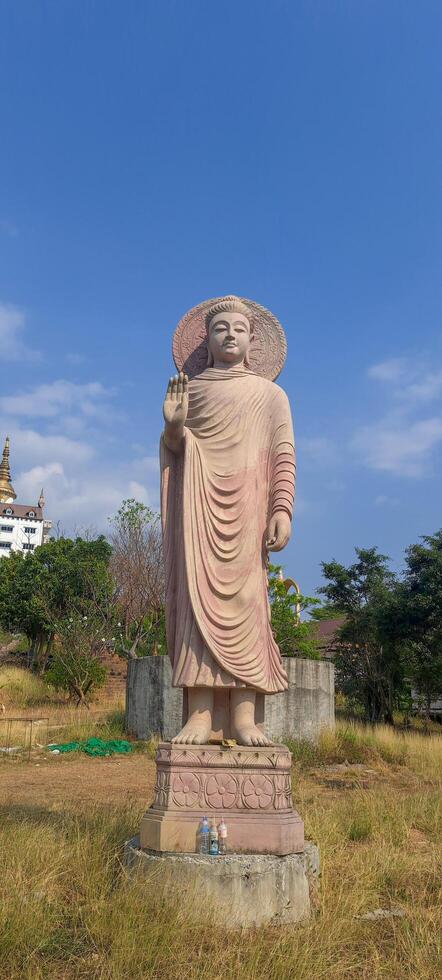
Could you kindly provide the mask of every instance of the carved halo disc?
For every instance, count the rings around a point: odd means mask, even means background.
[[[285,361],[287,348],[284,330],[275,316],[269,311],[252,300],[240,297],[241,301],[249,307],[253,321],[254,339],[252,343],[249,356],[250,368],[252,372],[270,380],[275,380],[281,371]],[[205,318],[208,310],[217,303],[232,297],[223,296],[207,300],[190,309],[179,322],[174,333],[172,345],[173,358],[178,371],[183,370],[191,379],[200,373],[207,367],[207,348]]]

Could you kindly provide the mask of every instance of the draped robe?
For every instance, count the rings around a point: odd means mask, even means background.
[[[267,586],[265,538],[269,519],[277,510],[292,516],[295,470],[294,439],[287,395],[274,383],[240,366],[225,370],[209,368],[189,382],[189,407],[181,451],[174,453],[161,441],[161,487],[163,536],[166,579],[166,624],[168,647],[173,669],[173,685],[179,687],[248,687],[269,694],[287,689],[287,677],[271,630]]]

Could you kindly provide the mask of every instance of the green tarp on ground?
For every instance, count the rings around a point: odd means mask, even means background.
[[[91,756],[108,756],[117,753],[128,753],[132,751],[132,747],[130,743],[124,740],[117,739],[105,740],[97,738],[90,738],[84,741],[75,741],[64,743],[56,744],[49,746],[50,750],[54,752],[65,753],[80,751]]]

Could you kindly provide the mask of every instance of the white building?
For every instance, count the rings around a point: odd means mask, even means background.
[[[9,437],[6,436],[0,468],[0,557],[9,554],[12,550],[25,552],[32,551],[39,545],[47,541],[52,522],[45,519],[43,511],[45,503],[42,490],[37,504],[16,504],[16,495],[12,484],[9,463]]]

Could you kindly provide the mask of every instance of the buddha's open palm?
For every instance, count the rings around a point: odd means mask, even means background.
[[[166,425],[177,429],[183,427],[187,419],[188,407],[188,377],[182,371],[180,374],[170,378],[163,406],[163,414]]]

